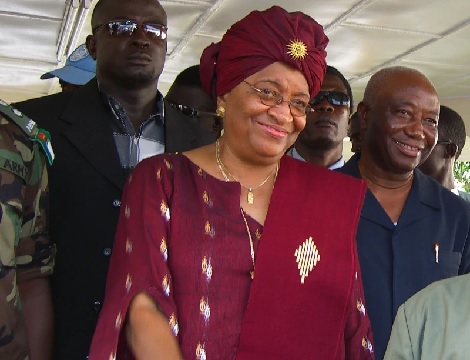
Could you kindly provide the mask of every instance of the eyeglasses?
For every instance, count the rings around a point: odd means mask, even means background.
[[[161,24],[147,22],[143,23],[139,23],[131,20],[113,20],[106,23],[97,26],[92,29],[93,34],[97,32],[101,27],[107,26],[110,35],[115,36],[125,36],[123,35],[131,36],[137,29],[140,25],[141,30],[149,37],[153,39],[164,40],[167,38],[167,27]]]
[[[332,105],[337,106],[349,106],[350,104],[350,99],[348,95],[342,92],[338,91],[321,91],[309,102],[310,106],[314,106],[318,104],[322,101],[323,98],[326,98],[328,102]]]
[[[201,111],[191,107],[179,104],[178,104],[168,101],[169,104],[174,108],[178,110],[185,115],[189,117],[199,118],[202,116],[210,116],[214,117],[218,116],[215,113],[211,112]]]
[[[304,116],[308,114],[312,110],[308,102],[304,101],[300,99],[296,99],[284,100],[282,96],[281,94],[274,90],[263,88],[258,88],[248,83],[247,81],[243,80],[246,84],[250,86],[253,90],[257,92],[262,104],[272,107],[280,104],[284,101],[288,103],[290,110],[292,116]]]

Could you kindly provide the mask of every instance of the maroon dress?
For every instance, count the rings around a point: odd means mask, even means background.
[[[288,268],[294,266],[295,272],[289,269],[281,274],[271,273],[272,264],[256,263],[256,273],[254,281],[249,277],[253,267],[250,251],[250,241],[240,207],[240,185],[235,182],[225,182],[212,177],[184,156],[167,154],[150,158],[139,164],[130,177],[124,193],[120,218],[107,283],[105,302],[91,346],[90,360],[120,358],[129,353],[122,330],[129,304],[136,294],[143,291],[153,297],[167,318],[170,326],[178,340],[185,359],[213,359],[286,358],[284,350],[274,350],[280,343],[291,338],[294,345],[308,343],[301,353],[286,347],[291,359],[319,359],[317,348],[325,347],[337,359],[372,359],[370,324],[363,305],[362,288],[354,242],[355,228],[363,195],[356,195],[357,214],[349,214],[354,220],[348,231],[353,231],[351,238],[338,241],[347,259],[343,264],[341,257],[332,267],[339,267],[340,281],[330,281],[327,274],[319,289],[312,279],[324,260],[318,256],[316,268],[294,254],[297,248],[308,243],[308,238],[302,238],[289,255],[279,254],[281,269],[284,257]],[[334,294],[326,303],[331,301],[332,313],[339,313],[337,324],[333,328],[330,344],[318,346],[313,338],[318,331],[327,332],[328,319],[318,319],[309,325],[313,332],[305,328],[298,333],[289,323],[284,333],[277,324],[286,324],[286,319],[304,316],[309,319],[309,309],[315,307],[315,297],[323,294]],[[273,278],[274,292],[279,281],[283,284],[300,284],[299,264],[307,264],[303,269],[305,285],[292,298],[303,300],[305,308],[289,307],[289,285],[279,292],[280,296],[269,298],[276,307],[269,307],[269,311],[283,310],[282,314],[265,313],[257,304],[260,298],[250,293],[250,289],[263,289],[266,276]],[[297,168],[319,171],[322,176],[331,172],[283,157],[273,193],[295,185]],[[265,250],[263,258],[270,257],[271,245],[264,237],[262,226],[245,214],[257,257],[258,245]],[[298,214],[287,213],[277,207],[272,197],[265,225],[272,224],[270,228],[290,226],[274,220],[280,216],[302,218],[303,198],[298,198]],[[243,340],[242,327],[248,336],[260,326],[270,337],[251,351],[252,344]],[[277,334],[270,335],[271,321],[260,323],[251,315],[260,313],[271,318]],[[358,190],[364,189],[358,180],[334,173],[333,179],[347,179]],[[322,256],[328,258],[327,244],[317,243]],[[245,345],[240,352],[240,338]],[[315,286],[315,294],[308,289]],[[292,235],[298,230],[291,228]]]

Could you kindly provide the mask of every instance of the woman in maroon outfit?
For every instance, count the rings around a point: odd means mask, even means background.
[[[224,116],[224,135],[214,144],[181,154],[155,156],[140,163],[131,176],[126,187],[108,279],[105,302],[91,348],[90,359],[136,358],[147,359],[373,359],[372,338],[363,300],[363,292],[355,245],[355,232],[365,190],[363,183],[358,180],[283,156],[305,125],[309,99],[317,93],[324,75],[327,38],[321,26],[305,14],[287,12],[278,6],[264,11],[255,11],[231,27],[220,42],[207,47],[201,59],[201,78],[207,91],[217,97],[218,113]]]

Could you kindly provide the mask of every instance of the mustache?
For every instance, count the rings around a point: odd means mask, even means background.
[[[314,124],[317,125],[321,125],[328,124],[336,127],[337,129],[338,125],[338,124],[330,118],[328,117],[321,117],[321,118],[314,121]]]

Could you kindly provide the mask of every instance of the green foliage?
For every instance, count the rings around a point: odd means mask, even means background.
[[[454,166],[454,174],[458,188],[470,193],[470,162],[463,162],[457,161]]]

